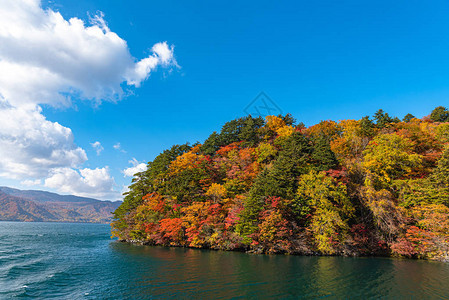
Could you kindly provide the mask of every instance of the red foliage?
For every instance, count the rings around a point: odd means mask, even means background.
[[[149,222],[151,223],[146,223],[144,226],[145,229],[143,230],[147,233],[152,233],[156,231],[157,231],[159,224],[157,223]]]
[[[243,209],[243,206],[238,206],[236,205],[229,209],[227,217],[225,219],[225,229],[227,230],[234,226],[240,219],[239,215]]]
[[[235,142],[228,145],[224,146],[222,146],[219,150],[218,149],[216,153],[221,156],[225,156],[231,151],[239,148],[242,142]]]
[[[160,195],[156,193],[150,193],[146,195],[141,198],[146,202],[150,209],[158,212],[162,212],[165,210],[166,204],[164,198]]]
[[[434,246],[433,239],[436,235],[434,233],[421,229],[415,226],[410,226],[407,230],[405,237],[399,238],[396,242],[392,244],[391,248],[393,252],[397,253],[397,254],[409,257],[421,256],[421,257],[425,256],[427,252],[431,251],[432,247]]]
[[[281,198],[279,197],[270,197],[267,199],[267,203],[269,203],[272,208],[280,208],[281,200]]]
[[[160,225],[160,230],[164,238],[166,238],[171,241],[176,242],[181,240],[183,228],[182,227],[182,220],[179,218],[175,218],[171,219],[163,219],[159,221]]]
[[[349,183],[349,179],[347,176],[347,169],[344,167],[340,168],[342,169],[331,169],[327,171],[326,170],[326,175],[332,177],[337,180],[337,181],[345,184]]]

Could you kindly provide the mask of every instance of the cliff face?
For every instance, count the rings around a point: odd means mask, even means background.
[[[38,191],[25,191],[4,187],[0,187],[0,221],[17,221],[36,222],[40,221],[63,222],[80,222],[103,223],[109,223],[112,218],[112,213],[120,204],[120,202],[102,201],[94,199],[81,197],[60,195],[53,193]]]

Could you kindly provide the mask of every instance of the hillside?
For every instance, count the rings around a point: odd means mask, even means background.
[[[449,258],[449,110],[439,106],[427,117],[419,119],[409,114],[401,120],[380,110],[371,118],[367,116],[359,120],[324,121],[309,127],[296,123],[291,115],[256,118],[250,116],[227,122],[220,131],[212,133],[203,144],[175,145],[162,153],[149,163],[146,171],[137,174],[123,203],[114,213],[113,234],[122,240],[147,244],[247,251],[259,253],[281,253],[319,255],[386,255],[445,260]]]
[[[4,192],[6,194],[13,196],[24,198],[38,202],[60,202],[83,203],[96,203],[101,200],[95,200],[97,199],[76,196],[70,195],[61,195],[54,193],[45,191],[35,190],[23,190],[0,186],[0,192]]]
[[[40,221],[63,222],[80,222],[107,223],[111,221],[113,211],[120,205],[120,202],[102,201],[90,198],[80,197],[68,195],[60,195],[55,193],[33,190],[20,190],[7,187],[0,187],[0,221],[25,221],[29,222]]]

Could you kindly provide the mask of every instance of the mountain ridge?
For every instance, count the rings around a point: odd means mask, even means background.
[[[101,200],[93,198],[79,196],[71,195],[63,195],[52,192],[45,191],[39,190],[23,190],[4,186],[0,186],[0,191],[1,191],[9,195],[25,198],[31,198],[39,196],[39,199],[36,199],[36,201],[47,202],[51,202],[55,200],[55,196],[57,198],[62,202],[91,202],[91,203],[99,201],[104,202],[116,202],[109,200]],[[78,199],[80,201],[74,201]]]
[[[106,223],[109,223],[112,219],[112,212],[120,205],[121,201],[104,201],[92,198],[69,195],[62,195],[50,192],[37,190],[21,190],[4,186],[0,186],[0,221],[16,221],[37,222],[41,221],[56,222]]]

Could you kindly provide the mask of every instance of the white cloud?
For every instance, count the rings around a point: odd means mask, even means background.
[[[147,165],[144,163],[140,163],[134,158],[128,162],[133,165],[132,166],[132,167],[127,168],[122,171],[125,177],[133,177],[136,173],[144,171],[147,169]]]
[[[113,178],[109,173],[108,167],[91,169],[87,168],[77,170],[69,168],[63,168],[53,169],[50,177],[46,179],[44,184],[46,187],[55,189],[61,192],[80,196],[91,197],[107,200],[116,200],[119,196],[117,192],[114,189],[115,182]]]
[[[95,149],[97,156],[100,155],[100,154],[104,149],[100,142],[99,141],[95,141],[97,142],[91,143],[91,146]]]
[[[111,194],[114,179],[110,176],[107,168],[83,169],[77,171],[87,159],[85,151],[74,143],[72,130],[56,122],[49,121],[42,115],[41,104],[48,104],[54,106],[70,106],[73,99],[91,100],[97,106],[103,101],[116,101],[121,99],[125,92],[126,87],[137,87],[159,66],[167,68],[178,68],[173,54],[174,48],[165,42],[154,44],[151,55],[139,61],[130,54],[126,41],[110,30],[102,14],[90,18],[90,26],[78,18],[64,19],[60,13],[51,9],[42,9],[40,0],[0,0],[0,176],[7,178],[21,179],[24,184],[30,184],[49,176],[45,181],[45,186],[57,189],[59,191],[81,195],[102,197]],[[92,143],[98,155],[103,149],[101,144]],[[125,152],[118,143],[118,150]],[[100,175],[99,179],[95,179],[93,175]]]
[[[66,167],[75,167],[80,165],[86,161],[87,157],[85,151],[74,144],[74,138],[70,128],[65,127],[56,122],[50,122],[43,116],[38,108],[32,110],[7,106],[0,101],[0,176],[8,178],[20,179],[27,178],[41,178],[47,176],[49,171],[53,168]]]
[[[130,190],[128,186],[124,185],[122,185],[121,194],[123,195],[125,193],[129,192]]]
[[[155,44],[152,48],[153,55],[139,61],[126,75],[127,79],[127,83],[134,86],[139,87],[141,82],[147,78],[152,70],[153,70],[159,65],[168,66],[172,65],[178,67],[177,63],[173,56],[174,46],[168,47],[167,42]]]
[[[121,143],[119,142],[113,145],[113,147],[114,149],[119,151],[123,153],[127,153],[126,152],[123,148],[122,150]]]
[[[121,98],[123,91],[121,86],[123,82],[137,87],[160,65],[165,67],[177,65],[173,55],[173,47],[164,42],[155,44],[152,48],[152,54],[138,62],[130,53],[126,41],[110,30],[100,14],[91,19],[94,23],[88,27],[81,19],[75,18],[65,20],[60,13],[49,9],[43,11],[38,0],[2,0],[0,16],[0,93],[13,105],[32,105],[36,104],[69,105],[73,96],[94,101],[98,103],[104,100],[115,101]]]
[[[21,185],[29,187],[27,186],[36,186],[41,185],[41,180],[39,179],[35,179],[37,180],[25,180],[20,182],[21,184]]]

